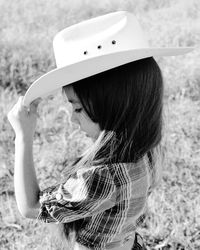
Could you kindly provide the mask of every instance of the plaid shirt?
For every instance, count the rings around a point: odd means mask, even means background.
[[[146,206],[147,198],[150,192],[150,181],[147,161],[144,158],[137,163],[121,163],[84,168],[79,169],[72,174],[68,173],[64,182],[48,188],[40,193],[40,202],[41,206],[38,219],[48,223],[67,223],[81,219],[85,220],[84,227],[80,229],[76,239],[79,243],[89,248],[98,250],[101,249],[110,249],[121,246],[129,239],[134,238],[137,227],[141,225],[145,218]]]

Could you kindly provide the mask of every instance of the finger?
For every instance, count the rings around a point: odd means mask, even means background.
[[[20,96],[18,100],[17,105],[19,110],[26,113],[27,115],[29,113],[30,109],[30,107],[29,106],[25,106],[24,103],[24,96]]]
[[[36,113],[37,109],[37,105],[33,104],[31,104],[30,107],[30,112],[32,113]]]
[[[37,98],[37,99],[33,101],[30,105],[30,112],[36,113],[37,109],[38,106],[42,99],[41,98]]]
[[[41,102],[42,98],[38,98],[34,100],[30,105],[36,105],[36,106]]]
[[[22,101],[22,105],[25,107],[29,108],[29,105],[25,105],[24,103],[24,95],[22,99],[23,99]]]
[[[19,110],[23,110],[25,107],[23,104],[23,96],[20,96],[16,104],[16,105]]]
[[[23,106],[23,96],[20,96],[17,103],[21,106]]]

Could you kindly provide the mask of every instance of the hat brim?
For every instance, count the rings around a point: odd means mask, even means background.
[[[62,87],[70,84],[77,81],[122,65],[130,62],[154,56],[172,56],[181,55],[190,52],[195,48],[187,47],[183,47],[181,48],[151,48],[130,50],[122,51],[104,55],[89,58],[85,60],[69,65],[59,68],[57,68],[43,75],[31,84],[31,85],[26,92],[23,101],[23,105],[28,106],[33,101],[39,97],[43,98],[56,92]]]

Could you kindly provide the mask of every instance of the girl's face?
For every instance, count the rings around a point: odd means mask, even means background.
[[[81,130],[85,132],[87,136],[91,137],[94,140],[96,140],[99,135],[100,131],[99,124],[92,121],[83,108],[83,107],[75,92],[74,91],[72,86],[68,86],[66,87],[65,88],[65,93],[66,95],[68,100],[72,105],[73,110],[72,111],[71,121],[79,125]]]

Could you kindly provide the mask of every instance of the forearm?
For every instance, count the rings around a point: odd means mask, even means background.
[[[36,214],[39,207],[39,191],[40,191],[35,171],[33,160],[33,139],[29,138],[25,138],[21,136],[15,138],[15,161],[14,178],[14,182],[15,194],[18,208],[21,214],[26,217],[35,217]]]

